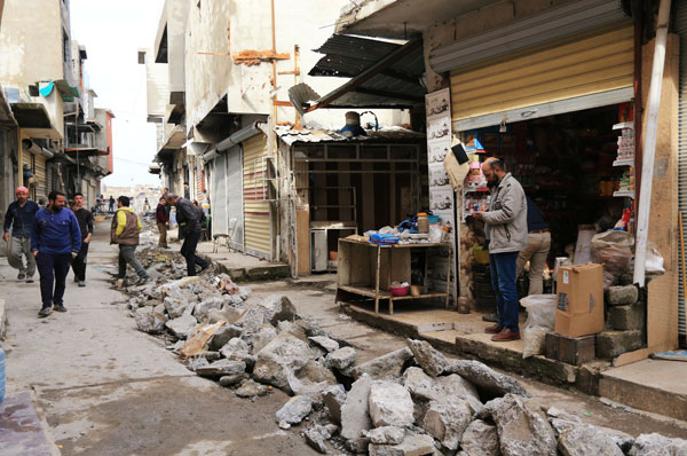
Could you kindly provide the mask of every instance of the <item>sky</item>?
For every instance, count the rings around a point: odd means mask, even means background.
[[[88,54],[86,69],[90,86],[97,94],[95,105],[99,108],[108,108],[114,113],[113,132],[114,172],[102,181],[106,186],[126,186],[142,184],[160,185],[158,176],[149,174],[147,170],[156,152],[155,126],[147,123],[145,66],[137,63],[137,49],[152,47],[164,0],[71,0],[71,29],[72,39],[85,46]]]

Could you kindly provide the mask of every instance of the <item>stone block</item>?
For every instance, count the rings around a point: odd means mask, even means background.
[[[597,357],[604,359],[611,359],[616,357],[623,353],[633,351],[642,347],[643,343],[641,330],[631,330],[629,331],[605,331],[596,335],[596,351]]]
[[[639,304],[632,304],[634,305],[620,306],[614,306],[609,308],[607,318],[607,322],[609,327],[615,330],[642,330],[645,323],[645,309],[643,305]]]
[[[619,306],[635,304],[639,298],[639,293],[637,287],[633,285],[627,285],[625,286],[610,286],[606,292],[606,301],[609,306]]]

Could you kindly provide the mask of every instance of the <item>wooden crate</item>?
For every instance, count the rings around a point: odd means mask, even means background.
[[[545,353],[546,357],[573,365],[580,365],[595,360],[595,335],[574,338],[562,336],[556,333],[550,333],[546,335],[545,344]]]

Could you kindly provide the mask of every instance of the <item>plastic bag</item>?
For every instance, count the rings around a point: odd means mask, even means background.
[[[527,318],[524,331],[524,343],[523,358],[527,358],[543,352],[546,334],[554,330],[555,318],[555,313],[558,300],[557,295],[553,294],[545,295],[531,295],[520,300],[521,305],[527,309]]]
[[[664,264],[664,260],[662,256],[655,246],[650,243],[646,255],[645,268],[646,274],[653,275],[661,275],[665,273]]]
[[[611,230],[595,235],[592,239],[592,261],[604,265],[604,284],[605,288],[616,284],[621,276],[631,273],[631,263],[632,263],[634,239],[630,234],[624,231]]]

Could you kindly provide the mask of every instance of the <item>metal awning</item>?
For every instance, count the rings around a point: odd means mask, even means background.
[[[296,86],[290,90],[293,99],[308,111],[320,108],[407,108],[423,104],[426,90],[421,80],[424,70],[424,62],[422,41],[418,39],[401,44],[387,40],[371,39],[354,36],[334,34],[317,52],[327,54],[308,73],[313,76],[351,77],[347,83],[328,94],[317,99],[313,105],[308,106],[308,100],[297,95],[304,86]]]
[[[109,150],[104,150],[93,147],[70,147],[64,149],[66,153],[72,156],[86,157],[99,156],[109,156]]]
[[[7,126],[17,126],[17,122],[14,116],[11,108],[5,96],[2,86],[0,86],[0,125]]]
[[[53,128],[50,117],[44,104],[40,103],[12,103],[11,107],[18,124],[20,128],[52,129]]]
[[[265,124],[264,122],[256,121],[254,123],[235,132],[231,135],[218,143],[206,153],[202,157],[204,162],[207,163],[215,158],[217,154],[223,152],[240,143],[254,136],[263,132],[262,128]]]

